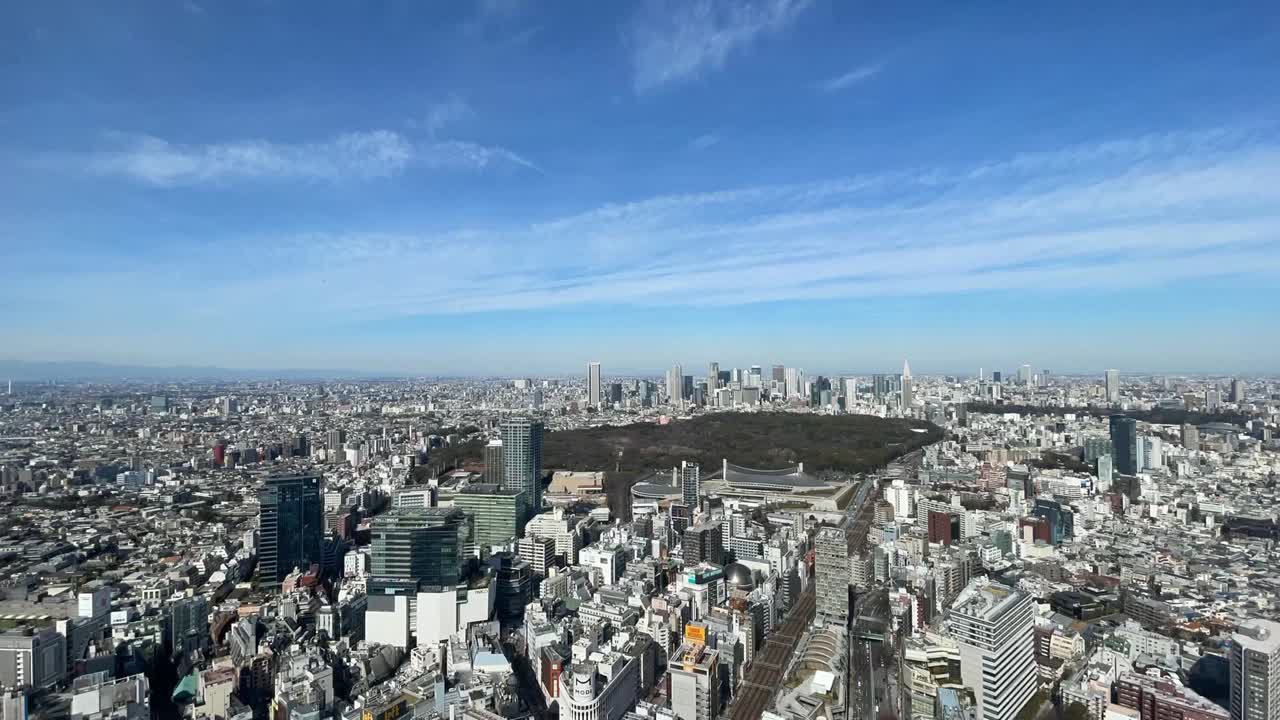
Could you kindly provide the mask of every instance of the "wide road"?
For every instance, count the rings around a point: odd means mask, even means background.
[[[847,720],[874,720],[881,704],[896,705],[896,679],[892,673],[894,648],[882,642],[860,639],[865,632],[887,635],[890,622],[887,591],[874,588],[857,596],[850,613],[847,667]],[[865,556],[871,551],[869,537],[874,503],[864,501],[864,505],[845,519],[853,525],[849,537],[850,556]],[[892,462],[881,472],[866,481],[873,490],[871,495],[879,496],[879,482],[915,476],[923,458],[922,450],[916,450]]]
[[[876,589],[858,597],[855,607],[855,614],[850,625],[850,641],[848,645],[848,685],[850,704],[847,720],[874,720],[878,706],[891,699],[887,673],[890,653],[880,641],[864,640],[860,636],[868,631],[879,634],[887,631],[889,615],[887,591]]]
[[[762,649],[756,653],[747,671],[736,698],[729,709],[729,720],[757,720],[771,704],[774,694],[781,684],[784,674],[800,638],[806,631],[816,612],[816,599],[811,582],[810,588],[803,593],[782,625],[771,634]]]

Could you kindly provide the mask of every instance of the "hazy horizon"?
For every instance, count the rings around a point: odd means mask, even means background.
[[[116,380],[171,382],[208,380],[220,382],[255,381],[277,379],[306,381],[319,380],[405,380],[428,379],[506,379],[529,378],[540,379],[583,378],[586,374],[586,365],[579,370],[515,373],[491,373],[456,371],[366,371],[355,368],[228,367],[204,365],[125,365],[87,361],[31,362],[0,359],[0,383],[11,379],[17,384],[38,384],[51,381],[83,381],[90,382]],[[1122,377],[1181,376],[1198,378],[1219,377],[1275,377],[1275,372],[1235,372],[1212,370],[1184,370],[1158,371],[1131,369],[1119,371]],[[912,373],[917,376],[938,376],[975,377],[980,368],[988,379],[993,371],[1001,371],[1010,382],[1016,377],[1018,365],[996,366],[971,369],[940,369],[925,365],[921,369],[912,364]],[[810,375],[849,376],[869,377],[875,374],[895,374],[900,368],[859,368],[801,367]],[[621,367],[613,368],[601,365],[604,378],[662,378],[667,368],[650,369]],[[1053,377],[1076,378],[1096,377],[1101,381],[1105,370],[1057,370],[1032,366],[1035,374],[1047,369]],[[685,375],[701,377],[707,372],[707,364],[690,365],[681,365]],[[736,365],[720,363],[721,371],[737,367],[746,371],[754,363]],[[767,375],[772,364],[760,364]]]

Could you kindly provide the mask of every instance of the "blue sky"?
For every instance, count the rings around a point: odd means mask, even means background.
[[[596,359],[608,370],[785,362],[818,371],[879,372],[909,358],[916,373],[1016,367],[1023,362],[1056,370],[1280,371],[1276,308],[1280,278],[1280,15],[1273,3],[922,3],[773,0],[653,2],[298,3],[268,0],[87,3],[9,3],[0,13],[0,351],[8,359],[526,374],[573,371]]]

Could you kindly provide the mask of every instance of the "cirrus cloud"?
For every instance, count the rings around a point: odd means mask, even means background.
[[[320,141],[292,143],[254,139],[200,144],[174,142],[150,135],[115,133],[108,136],[108,147],[80,156],[57,156],[58,165],[72,164],[92,174],[121,176],[159,187],[208,185],[246,180],[294,180],[332,183],[373,180],[395,176],[415,168],[440,170],[475,171],[501,167],[538,169],[534,163],[508,148],[458,140],[415,140],[397,132],[381,129],[342,133]]]
[[[691,0],[680,2],[650,2],[629,28],[628,38],[632,51],[633,85],[636,92],[643,94],[667,86],[695,80],[709,72],[721,69],[734,54],[744,52],[761,37],[779,32],[788,26],[813,3],[809,0]]]

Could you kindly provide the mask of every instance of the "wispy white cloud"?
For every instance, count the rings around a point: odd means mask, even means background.
[[[708,72],[721,69],[733,54],[745,51],[760,37],[783,30],[811,5],[811,0],[685,0],[674,2],[650,1],[630,27],[628,38],[632,50],[633,86],[638,94],[653,91],[665,86],[698,79]]]
[[[183,144],[148,135],[111,134],[108,147],[85,156],[57,156],[56,165],[73,164],[93,174],[122,176],[157,186],[217,184],[236,181],[273,179],[321,182],[363,181],[395,176],[415,167],[432,169],[479,170],[505,166],[537,169],[533,163],[510,149],[457,140],[436,140],[416,141],[400,133],[384,130],[345,133],[317,142],[283,143],[257,139],[204,144]],[[466,106],[443,106],[432,118],[439,128],[464,111]]]
[[[661,196],[603,206],[547,221],[429,233],[347,231],[233,240],[218,247],[217,253],[242,244],[261,254],[279,253],[289,273],[195,278],[182,269],[205,266],[203,258],[177,253],[141,270],[154,279],[149,307],[164,306],[164,282],[173,282],[174,303],[196,283],[218,283],[206,289],[230,318],[267,303],[303,317],[378,317],[591,306],[721,306],[768,302],[1015,290],[1028,293],[1184,284],[1224,276],[1280,279],[1280,143],[1217,134],[1145,137],[1073,147],[955,167],[929,167],[874,175]],[[74,294],[121,281],[98,269],[88,278],[61,271],[53,290]],[[469,167],[495,161],[464,147],[453,149]],[[431,277],[431,282],[386,282],[387,277]]]
[[[424,166],[438,168],[469,169],[479,170],[505,166],[525,168],[541,172],[541,168],[523,156],[503,147],[482,145],[474,142],[453,140],[433,143],[422,148],[419,157]]]
[[[881,72],[882,68],[879,64],[870,64],[855,68],[845,73],[828,79],[819,84],[821,91],[830,93],[844,90],[872,78]]]
[[[695,138],[688,143],[689,148],[696,151],[700,151],[708,149],[720,143],[723,138],[717,133],[706,133]]]

